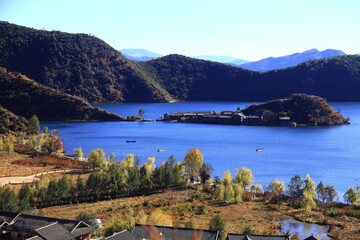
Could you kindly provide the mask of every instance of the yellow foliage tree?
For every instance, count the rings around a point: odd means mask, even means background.
[[[236,169],[237,173],[235,177],[236,181],[236,182],[240,183],[244,190],[247,187],[252,185],[253,184],[252,180],[254,176],[252,175],[252,171],[249,169],[245,167],[241,167],[240,169]]]
[[[150,215],[148,219],[148,224],[152,225],[167,226],[172,226],[172,220],[171,216],[165,213],[160,209],[156,209],[150,213]]]
[[[144,165],[149,175],[152,173],[155,168],[155,157],[148,157],[148,159],[146,163]]]
[[[316,198],[315,185],[315,184],[310,177],[310,176],[311,175],[307,174],[304,182],[305,184],[303,191],[304,198],[301,203],[301,207],[306,211],[310,211],[316,208],[316,203],[314,199]]]
[[[139,211],[136,219],[136,223],[138,224],[142,224],[142,225],[146,224],[148,218],[143,209],[139,209],[141,210]]]
[[[195,180],[199,177],[199,173],[202,166],[203,160],[203,154],[196,148],[192,148],[194,149],[191,149],[187,152],[183,161],[183,163],[185,170],[186,177],[192,182]]]

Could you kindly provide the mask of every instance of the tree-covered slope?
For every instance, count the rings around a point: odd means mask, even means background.
[[[13,132],[26,131],[27,129],[28,122],[24,117],[18,116],[5,108],[4,108],[0,106],[0,134],[11,132]]]
[[[269,116],[270,119],[272,115],[277,116],[289,116],[291,120],[299,124],[330,125],[338,125],[347,124],[348,120],[343,117],[341,113],[336,111],[328,104],[326,100],[321,97],[303,94],[293,94],[290,98],[280,99],[270,101],[265,103],[259,104],[254,104],[248,107],[242,111],[245,115],[256,115],[260,114]],[[264,110],[268,111],[267,114],[264,114]]]
[[[218,63],[189,58],[179,55],[171,55],[146,62],[136,63],[136,66],[148,77],[159,83],[163,89],[167,90],[174,98],[182,100],[256,101],[265,101],[280,98],[288,97],[293,93],[304,93],[321,96],[325,98],[329,101],[360,101],[360,62],[360,56],[351,55],[307,61],[294,67],[262,73],[247,70]]]
[[[4,22],[0,22],[0,66],[4,67],[10,70],[19,72],[40,83],[52,88],[64,91],[71,94],[83,97],[92,102],[111,102],[134,101],[154,102],[171,100],[167,96],[139,74],[120,53],[98,38],[83,34],[71,34],[55,31],[41,31]]]
[[[116,114],[105,112],[107,111],[92,107],[85,99],[67,94],[42,85],[30,79],[23,75],[7,71],[6,69],[0,67],[0,105],[18,115],[29,118],[33,115],[37,115],[40,120],[67,121],[93,120],[106,121],[119,121],[124,118]]]

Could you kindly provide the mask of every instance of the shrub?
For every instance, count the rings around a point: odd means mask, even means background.
[[[326,209],[324,213],[324,215],[331,217],[337,216],[338,214],[338,212],[334,209],[331,207],[330,209]]]

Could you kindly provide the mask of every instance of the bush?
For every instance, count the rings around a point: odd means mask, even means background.
[[[334,209],[331,207],[330,209],[326,209],[324,213],[324,215],[331,217],[337,216],[338,214],[338,212]]]

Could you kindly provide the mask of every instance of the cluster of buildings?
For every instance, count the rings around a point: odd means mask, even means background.
[[[294,125],[294,122],[290,120],[290,117],[286,116],[277,117],[277,118],[269,123],[263,115],[264,114],[250,115],[248,116],[238,110],[236,111],[203,111],[181,112],[171,112],[170,114],[166,113],[160,117],[160,120],[168,122],[176,122],[199,123],[219,124],[240,125],[267,125],[292,126]]]
[[[33,240],[89,240],[94,230],[91,226],[81,221],[75,220],[60,219],[19,213],[5,212],[0,212],[0,239],[9,240],[22,240],[26,239]]]
[[[18,213],[6,212],[0,212],[0,239],[9,240],[90,240],[91,236],[95,229],[82,221],[61,219]],[[125,230],[120,232],[116,232],[112,235],[108,237],[99,239],[100,240],[216,240],[220,239],[218,231],[186,228],[178,228],[162,226],[140,225],[136,224],[132,231]],[[229,233],[226,240],[290,240],[289,235],[265,235],[245,234]],[[312,236],[304,240],[318,240]]]

